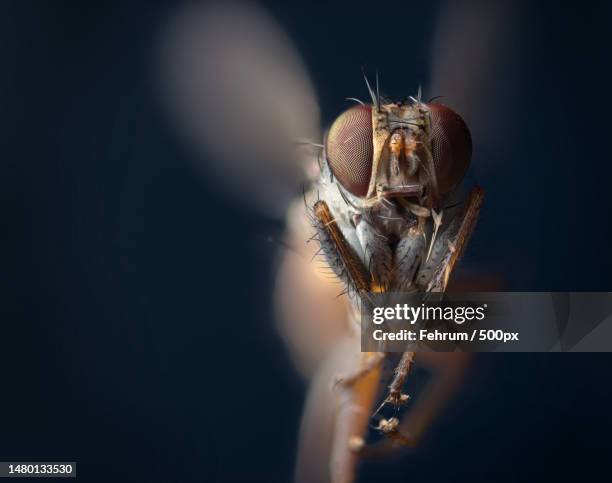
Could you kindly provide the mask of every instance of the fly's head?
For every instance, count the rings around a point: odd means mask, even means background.
[[[327,133],[325,145],[325,155],[331,174],[352,203],[362,208],[372,207],[388,200],[402,201],[406,200],[428,209],[438,209],[445,198],[462,179],[470,163],[472,146],[469,130],[461,117],[443,104],[414,102],[410,103],[392,103],[380,105],[357,105],[342,113],[334,122]]]
[[[324,197],[350,248],[361,261],[366,275],[372,282],[373,287],[401,290],[414,286],[414,279],[421,265],[425,262],[427,247],[424,240],[431,239],[435,217],[441,210],[445,200],[462,179],[470,163],[472,147],[470,133],[463,119],[451,109],[439,103],[424,103],[412,98],[410,102],[380,103],[374,95],[372,104],[359,104],[342,113],[332,124],[326,135],[323,154],[325,161],[321,177]],[[330,249],[324,248],[329,257]]]

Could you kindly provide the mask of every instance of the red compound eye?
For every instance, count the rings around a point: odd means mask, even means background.
[[[431,121],[431,137],[433,161],[438,185],[438,195],[443,196],[451,191],[462,179],[471,161],[472,147],[471,136],[467,125],[459,115],[449,108],[440,104],[432,103],[426,105],[430,111]]]
[[[353,195],[362,197],[367,194],[372,170],[373,145],[371,107],[359,105],[347,110],[336,119],[329,130],[326,142],[326,151],[328,163],[335,178]]]

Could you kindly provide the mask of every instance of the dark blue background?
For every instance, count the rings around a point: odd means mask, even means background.
[[[289,481],[292,469],[299,416],[305,390],[272,326],[271,292],[276,250],[258,241],[283,228],[228,199],[199,172],[160,107],[153,76],[157,36],[173,5],[161,2],[3,2],[0,13],[1,54],[0,247],[0,460],[76,460],[81,481],[267,481]],[[524,27],[532,40],[512,89],[498,94],[516,101],[521,132],[492,153],[475,153],[475,158],[498,155],[498,170],[477,180],[489,190],[486,210],[466,260],[503,275],[509,290],[611,290],[610,207],[609,51],[609,15],[601,5],[547,6],[529,6],[529,24]],[[362,481],[608,481],[611,430],[610,357],[606,354],[481,355],[460,397],[417,450],[397,465],[366,465]],[[437,6],[403,6],[355,2],[343,5],[305,4],[271,7],[304,56],[318,90],[326,123],[345,107],[344,97],[363,91],[360,66],[377,66],[385,75],[385,88],[395,95],[413,94],[417,81],[428,81],[428,43]],[[394,63],[394,55],[369,41],[366,26],[395,17],[418,17],[409,30],[416,39],[408,64]],[[215,342],[227,324],[243,329],[232,352],[220,350]],[[335,38],[354,37],[354,49],[340,57],[327,53]],[[402,29],[387,30],[390,45],[401,40]]]

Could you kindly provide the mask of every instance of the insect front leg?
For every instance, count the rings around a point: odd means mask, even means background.
[[[436,241],[430,253],[430,257],[419,271],[417,278],[417,283],[421,290],[428,292],[445,292],[452,273],[467,246],[470,237],[475,227],[484,198],[484,190],[476,185],[471,191],[466,202],[462,213],[453,217]]]
[[[387,396],[374,414],[376,414],[382,409],[385,404],[389,403],[396,407],[407,404],[410,395],[402,393],[403,386],[414,364],[415,354],[414,352],[404,352],[399,362],[394,371],[394,375],[391,383],[388,388],[388,392]]]
[[[371,289],[370,279],[363,264],[354,249],[348,242],[331,212],[326,202],[319,199],[313,206],[313,220],[322,251],[328,263],[335,273],[346,285],[348,292],[358,296],[362,303],[369,303],[369,293]]]
[[[419,365],[431,371],[432,380],[413,405],[401,419],[393,418],[381,421],[378,428],[387,438],[369,447],[363,456],[376,457],[386,455],[399,447],[406,446],[410,447],[415,446],[438,415],[457,390],[469,365],[471,354],[455,353],[422,352],[418,354]]]

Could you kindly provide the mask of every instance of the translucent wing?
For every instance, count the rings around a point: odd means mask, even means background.
[[[182,134],[189,140],[197,155],[222,186],[241,200],[251,203],[271,215],[283,215],[290,199],[296,195],[313,158],[313,151],[296,148],[296,141],[305,140],[320,142],[318,108],[313,87],[298,54],[289,38],[269,14],[251,3],[229,2],[225,5],[191,4],[176,13],[163,34],[161,61],[164,97]]]
[[[458,2],[448,1],[442,7],[436,26],[431,49],[431,80],[428,91],[431,96],[443,96],[442,103],[448,102],[467,122],[475,144],[474,155],[495,153],[501,136],[509,137],[516,124],[516,97],[512,96],[516,73],[523,70],[521,51],[524,40],[519,36],[522,13],[515,3],[507,2]],[[494,156],[489,156],[480,163],[475,159],[479,170],[495,169]]]

